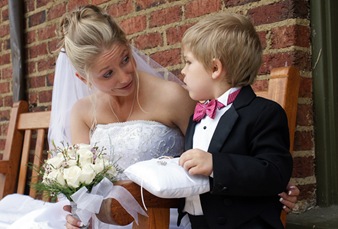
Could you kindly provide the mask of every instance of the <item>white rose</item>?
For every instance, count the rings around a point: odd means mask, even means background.
[[[65,185],[66,183],[64,178],[63,180],[63,175],[61,171],[62,170],[57,169],[56,171],[56,169],[52,171],[47,175],[47,179],[52,180],[50,181],[54,181],[60,184],[61,185]]]
[[[68,167],[76,166],[77,164],[77,160],[75,159],[69,159],[67,162]]]
[[[104,160],[105,159],[100,158],[96,158],[95,163],[94,165],[93,163],[93,168],[96,173],[97,174],[103,171],[105,167]]]
[[[93,156],[94,156],[92,152],[86,147],[78,149],[77,154],[78,152],[79,158],[79,162],[81,166],[84,166],[86,164],[92,164],[93,162]]]
[[[79,177],[80,182],[85,184],[86,185],[90,184],[94,179],[96,175],[96,173],[93,168],[91,164],[85,164],[82,168],[82,170],[80,178]]]
[[[59,168],[60,168],[64,161],[64,157],[62,153],[57,153],[55,156],[47,160],[47,163],[51,165],[52,167],[56,169]]]
[[[107,174],[110,175],[108,176],[112,178],[116,176],[118,172],[117,171],[115,167],[114,166],[110,166],[112,167],[107,171]]]
[[[73,167],[65,168],[64,171],[64,178],[69,186],[73,187],[74,188],[78,188],[80,184],[80,180],[81,172],[82,172],[80,167],[76,166],[71,166]]]
[[[53,170],[45,176],[44,177],[45,182],[48,184],[50,184],[50,181],[56,182],[63,186],[64,184],[65,186],[65,181],[63,177],[62,170],[58,169],[55,169]]]

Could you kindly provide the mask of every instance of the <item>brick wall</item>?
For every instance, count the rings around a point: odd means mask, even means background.
[[[315,205],[315,196],[316,180],[314,172],[314,147],[311,60],[309,5],[309,0],[166,0],[72,0],[68,1],[64,0],[25,0],[24,4],[26,65],[25,69],[27,80],[27,92],[31,110],[50,110],[54,68],[57,55],[54,51],[58,41],[55,34],[59,19],[64,12],[72,9],[78,5],[90,3],[100,5],[106,8],[111,15],[115,16],[128,35],[134,45],[179,76],[182,63],[180,40],[184,31],[190,26],[205,16],[220,11],[226,10],[240,13],[250,16],[258,31],[264,48],[264,62],[261,68],[255,87],[266,87],[266,78],[272,68],[276,67],[294,65],[300,69],[302,78],[300,91],[295,142],[293,182],[297,184],[301,190],[301,194],[296,211],[303,211],[308,208]],[[0,0],[0,134],[0,153],[4,148],[10,111],[12,104],[12,95],[11,60],[8,11],[8,1]]]

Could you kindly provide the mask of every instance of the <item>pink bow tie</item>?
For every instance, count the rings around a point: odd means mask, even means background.
[[[195,109],[194,113],[193,118],[194,121],[198,122],[202,119],[207,115],[211,118],[214,119],[216,112],[216,108],[220,109],[226,106],[217,100],[213,99],[214,100],[211,100],[207,103],[197,103]],[[240,91],[241,90],[237,90],[229,95],[228,98],[227,105],[231,104],[235,99]]]
[[[194,113],[193,120],[198,122],[206,116],[204,115],[208,115],[208,116],[213,119],[215,117],[216,109],[216,108],[220,109],[224,107],[225,105],[218,101],[214,99],[206,103],[197,103],[195,109]]]

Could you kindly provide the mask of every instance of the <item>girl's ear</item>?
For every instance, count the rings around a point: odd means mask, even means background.
[[[79,74],[77,71],[75,74],[78,79],[79,79],[86,84],[87,84],[87,79]]]
[[[212,62],[212,78],[214,79],[218,79],[222,75],[225,70],[224,67],[219,59],[214,58]]]

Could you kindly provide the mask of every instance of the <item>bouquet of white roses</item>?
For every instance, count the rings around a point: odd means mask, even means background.
[[[98,184],[104,177],[113,182],[120,171],[114,164],[106,153],[104,148],[100,148],[96,146],[92,146],[87,144],[76,144],[71,146],[59,147],[55,147],[53,150],[47,151],[53,156],[46,160],[39,172],[39,175],[42,176],[42,181],[36,184],[35,188],[39,191],[46,191],[50,196],[55,197],[60,194],[62,194],[72,201],[71,196],[73,194],[83,187],[86,187],[89,192],[90,192],[94,185]]]
[[[47,159],[39,171],[41,179],[35,186],[36,190],[40,192],[46,192],[52,197],[56,197],[61,193],[69,200],[72,207],[72,213],[76,216],[87,226],[90,218],[95,216],[99,212],[103,199],[112,198],[116,199],[137,222],[138,214],[147,215],[130,193],[126,189],[121,186],[113,185],[113,181],[115,181],[117,176],[122,170],[116,166],[114,161],[111,155],[106,154],[105,149],[85,144],[75,144],[75,145],[63,147],[56,147],[52,150],[48,152],[53,156]],[[88,228],[86,226],[81,228]]]

